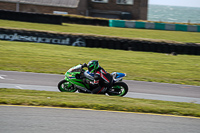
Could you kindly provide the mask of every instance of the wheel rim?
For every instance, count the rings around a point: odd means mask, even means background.
[[[66,92],[75,92],[76,90],[77,89],[73,87],[72,84],[68,82],[64,82],[64,83],[60,85],[60,90]]]
[[[118,94],[112,94],[110,95],[117,96],[123,96],[124,95],[126,91],[124,87],[123,86],[115,85],[117,86],[113,86],[112,89],[114,89],[115,93],[117,91],[120,93]]]

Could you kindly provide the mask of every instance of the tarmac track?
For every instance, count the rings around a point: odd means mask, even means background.
[[[129,88],[129,91],[126,97],[137,98],[149,99],[160,100],[170,101],[183,102],[189,102],[196,103],[200,104],[200,86],[183,85],[173,84],[161,83],[149,82],[137,81],[127,80],[123,80],[128,84]],[[58,82],[64,78],[64,75],[53,74],[33,73],[27,72],[5,71],[0,71],[0,88],[6,88],[27,89],[39,90],[54,91],[58,91],[57,86]]]
[[[194,118],[180,117],[168,116],[144,114],[133,113],[113,112],[105,111],[83,110],[72,109],[50,108],[27,107],[13,106],[0,106],[0,132],[3,133],[199,133],[200,129],[200,119]]]
[[[0,105],[0,132],[5,133],[25,133],[29,132],[34,133],[47,133],[61,133],[65,132],[70,133],[94,133],[120,133],[124,132],[129,133],[184,133],[199,133],[200,129],[200,118],[170,116],[149,114],[133,113],[116,112],[106,111],[100,111],[77,109],[46,108],[36,107],[10,106]],[[126,96],[131,97],[153,99],[161,100],[176,101],[181,101],[200,103],[198,100],[200,99],[200,86],[193,86],[170,84],[155,83],[136,81],[125,80],[129,87],[129,92]],[[32,89],[36,90],[57,91],[57,83],[65,77],[62,75],[49,74],[35,73],[21,72],[9,71],[0,71],[0,88]]]

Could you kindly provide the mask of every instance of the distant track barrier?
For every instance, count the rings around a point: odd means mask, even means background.
[[[60,15],[53,15],[45,14],[33,13],[21,12],[17,12],[4,10],[0,10],[0,19],[12,20],[19,21],[30,22],[39,23],[56,24],[61,25],[62,23],[62,16]]]
[[[131,28],[148,29],[164,30],[179,31],[183,31],[196,32],[200,32],[200,25],[190,25],[176,24],[160,23],[141,22],[137,21],[133,21],[117,20],[109,20],[109,25],[110,27],[114,27]]]
[[[147,22],[134,21],[116,20],[111,20],[95,18],[89,18],[79,17],[67,16],[55,15],[49,14],[31,13],[23,12],[19,12],[4,10],[0,10],[0,19],[13,20],[18,21],[31,22],[38,23],[57,24],[61,25],[63,23],[71,23],[76,24],[93,25],[104,26],[115,27],[130,28],[147,29],[164,30],[177,31],[181,31],[196,32],[200,32],[200,25],[189,25],[177,24],[159,23],[153,22],[155,23]]]
[[[66,34],[53,33],[37,31],[21,30],[14,29],[10,29],[0,28],[0,40],[16,41],[27,42],[44,43],[54,44],[65,45],[77,46],[81,46],[85,47],[86,46],[85,41],[83,37],[74,35]]]
[[[95,19],[89,18],[91,19],[87,18],[82,18],[67,16],[63,16],[63,23],[72,23],[79,24],[92,25],[105,26],[109,26],[109,20],[97,19],[93,18]]]
[[[0,28],[0,40],[15,41],[29,42],[42,43],[56,44],[63,45],[79,46],[83,47],[98,48],[117,49],[120,50],[141,51],[151,52],[168,53],[184,54],[195,55],[200,55],[200,44],[190,43],[177,43],[159,42],[143,40],[129,39],[113,37],[98,36],[90,35],[76,34],[58,33],[52,32],[34,31],[26,30],[12,29]]]

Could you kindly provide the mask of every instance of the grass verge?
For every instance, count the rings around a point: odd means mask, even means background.
[[[96,35],[113,36],[118,37],[135,38],[140,39],[138,38],[153,39],[157,39],[165,41],[170,40],[168,41],[187,42],[196,43],[200,43],[200,33],[196,32],[191,32],[173,31],[153,30],[147,29],[143,29],[125,28],[105,27],[99,26],[83,25],[73,24],[63,23],[63,25],[40,24],[36,23],[32,23],[15,21],[4,20],[0,20],[0,27],[19,28],[24,29],[41,30],[58,32],[77,33],[89,34]]]
[[[195,85],[200,86],[200,74],[197,73],[200,72],[200,63],[199,56],[189,55],[180,55],[176,56],[168,55],[160,53],[142,52],[129,51],[95,48],[77,47],[57,45],[47,44],[42,44],[26,42],[0,41],[0,70],[19,71],[33,72],[46,73],[63,74],[71,67],[81,63],[88,62],[95,59],[99,61],[101,66],[110,73],[115,71],[127,73],[125,79],[134,80],[154,82],[159,82],[180,84],[184,84]]]
[[[29,90],[7,89],[1,88],[0,91],[0,104],[17,105],[22,105],[41,106],[62,107],[79,108],[83,108],[99,110],[121,111],[132,112],[154,113],[161,114],[169,114],[174,115],[189,116],[200,117],[200,105],[198,104],[190,103],[168,102],[167,101],[151,100],[137,99],[121,97],[115,97],[100,95],[96,95],[76,93],[69,93],[53,92],[41,91]]]

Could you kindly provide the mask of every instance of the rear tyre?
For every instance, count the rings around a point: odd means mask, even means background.
[[[65,80],[63,80],[59,82],[58,85],[58,89],[62,92],[76,92],[77,90],[76,86],[75,88],[73,84]]]
[[[118,82],[114,83],[114,85],[112,87],[112,89],[111,87],[107,93],[109,96],[121,96],[121,97],[127,94],[128,90],[128,87],[126,83],[122,82]]]

